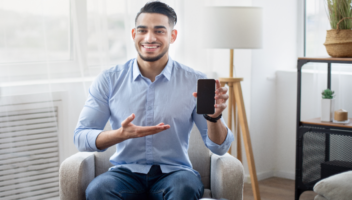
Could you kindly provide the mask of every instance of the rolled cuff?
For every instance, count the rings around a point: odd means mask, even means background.
[[[86,135],[86,151],[91,151],[104,152],[106,149],[101,150],[96,147],[96,140],[99,134],[103,132],[103,130],[90,130]]]
[[[226,153],[230,147],[234,139],[234,137],[231,131],[226,127],[227,129],[227,135],[225,140],[221,145],[214,143],[209,137],[207,133],[206,142],[206,146],[214,153],[218,155],[222,155]]]

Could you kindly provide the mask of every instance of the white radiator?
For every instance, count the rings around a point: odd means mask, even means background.
[[[46,199],[59,197],[59,173],[60,157],[59,138],[60,128],[63,129],[58,116],[62,114],[62,101],[60,98],[60,93],[51,94],[36,94],[6,97],[1,97],[0,102],[0,195],[0,199]]]

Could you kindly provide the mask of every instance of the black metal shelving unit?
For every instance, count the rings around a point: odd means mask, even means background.
[[[302,58],[298,58],[297,68],[298,72],[297,77],[297,112],[296,135],[296,151],[295,200],[299,200],[300,195],[305,191],[312,190],[315,184],[320,180],[329,176],[352,168],[352,121],[350,118],[350,123],[346,125],[320,122],[320,118],[301,121],[301,87],[302,69],[305,64],[314,62],[317,63],[327,63],[327,88],[331,89],[331,64],[338,63],[352,64],[352,58],[312,58],[304,57]]]

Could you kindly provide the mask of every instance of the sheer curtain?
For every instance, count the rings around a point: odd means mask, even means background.
[[[327,7],[327,0],[306,0],[306,41],[305,48],[307,57],[328,57],[324,44],[326,35],[326,31],[331,29],[328,18]],[[302,119],[308,119],[320,116],[321,109],[320,107],[321,91],[327,88],[327,76],[326,72],[327,68],[327,64],[309,64],[303,68],[305,72],[303,77],[302,104],[303,102]],[[350,103],[352,100],[352,65],[348,64],[332,64],[332,90],[334,90],[336,95],[336,110],[342,108],[352,113],[352,104]]]
[[[58,171],[60,163],[66,158],[78,151],[73,144],[73,132],[80,112],[85,102],[90,84],[101,71],[116,65],[123,63],[137,55],[131,36],[131,30],[134,26],[134,20],[137,12],[148,1],[142,0],[0,0],[0,154],[2,158],[0,166],[0,199],[15,199],[29,197],[38,198],[52,198],[58,197]],[[174,8],[178,16],[178,22],[175,28],[179,31],[179,35],[175,43],[170,46],[170,56],[175,60],[206,73],[212,78],[209,51],[201,48],[201,35],[202,29],[195,25],[199,24],[202,17],[200,10],[204,3],[200,0],[165,0],[164,2]]]

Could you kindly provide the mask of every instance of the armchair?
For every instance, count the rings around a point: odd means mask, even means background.
[[[240,161],[227,153],[223,156],[219,156],[210,152],[206,147],[197,128],[194,126],[191,132],[190,143],[188,153],[194,169],[200,173],[202,182],[205,188],[203,198],[223,198],[231,200],[242,200],[244,174],[243,167]],[[65,200],[78,200],[85,199],[85,191],[90,182],[97,176],[107,171],[112,165],[109,161],[110,156],[115,152],[116,147],[112,146],[104,152],[80,152],[73,155],[63,161],[60,167],[59,177],[60,187],[60,199]]]

